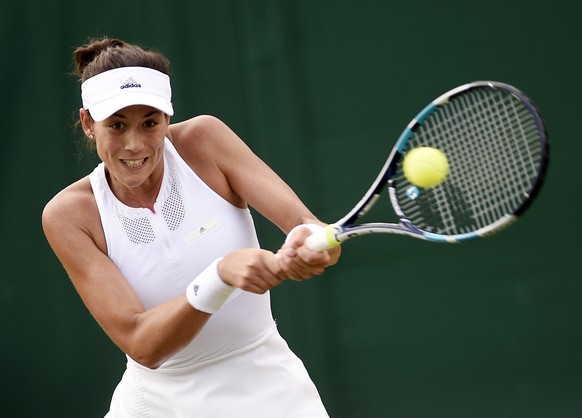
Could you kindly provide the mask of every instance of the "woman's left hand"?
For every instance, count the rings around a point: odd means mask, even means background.
[[[304,244],[305,239],[312,233],[308,226],[298,228],[287,240],[279,250],[277,254],[280,261],[281,267],[284,270],[288,277],[294,280],[304,280],[323,273],[327,267],[336,264],[339,258],[341,251],[340,247],[321,252],[316,252],[308,249]]]

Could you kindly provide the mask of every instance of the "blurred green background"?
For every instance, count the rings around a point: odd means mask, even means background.
[[[546,185],[534,206],[518,224],[494,238],[455,246],[432,244],[397,236],[367,237],[345,244],[341,262],[320,278],[301,284],[290,281],[272,292],[273,310],[283,335],[306,364],[333,418],[376,417],[558,418],[582,416],[582,288],[580,268],[580,155],[582,148],[580,133],[572,128],[580,109],[582,64],[582,4],[579,0],[401,1],[379,0],[340,1],[320,0],[111,1],[89,2],[20,0],[4,2],[0,7],[0,67],[2,130],[0,233],[0,310],[2,374],[1,415],[5,417],[102,417],[124,366],[124,356],[107,338],[86,310],[42,235],[40,217],[44,204],[60,189],[91,171],[97,160],[81,150],[72,129],[80,104],[79,86],[72,73],[71,52],[91,36],[109,35],[162,51],[172,62],[175,122],[199,114],[214,114],[226,122],[289,183],[321,219],[332,223],[358,200],[377,173],[402,128],[430,100],[456,85],[479,79],[501,80],[523,89],[539,106],[549,129],[552,159]],[[284,235],[256,214],[262,246],[277,249]]]

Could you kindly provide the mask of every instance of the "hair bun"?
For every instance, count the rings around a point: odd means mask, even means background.
[[[85,68],[99,56],[102,52],[112,48],[118,48],[126,46],[126,43],[118,39],[112,38],[105,38],[103,39],[91,39],[88,43],[77,48],[73,53],[73,59],[76,68],[75,71],[76,75],[83,81],[85,79],[84,74]]]

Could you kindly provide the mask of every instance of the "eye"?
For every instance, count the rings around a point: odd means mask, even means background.
[[[109,127],[115,130],[119,130],[123,128],[123,124],[121,122],[117,121],[110,124]]]
[[[158,125],[158,123],[154,120],[149,120],[145,122],[144,121],[144,126],[148,128],[152,128]]]

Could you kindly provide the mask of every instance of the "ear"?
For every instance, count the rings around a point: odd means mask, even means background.
[[[93,126],[94,122],[89,113],[86,109],[82,108],[79,111],[79,116],[84,133],[88,136],[93,133]]]

